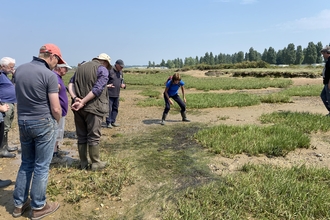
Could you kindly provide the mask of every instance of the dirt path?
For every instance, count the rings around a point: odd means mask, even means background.
[[[238,107],[224,108],[212,108],[189,112],[189,99],[187,104],[188,110],[188,117],[194,122],[208,123],[209,125],[226,124],[238,125],[247,124],[259,124],[258,117],[264,113],[270,113],[274,111],[307,111],[313,113],[320,113],[325,115],[327,113],[319,97],[293,97],[293,103],[281,104],[263,104],[256,106],[237,108]],[[290,153],[284,158],[268,158],[264,156],[256,157],[249,157],[245,155],[237,155],[231,159],[218,156],[213,159],[209,166],[212,171],[220,175],[225,175],[236,170],[240,166],[248,162],[255,163],[267,163],[285,166],[291,166],[297,164],[306,164],[330,168],[330,147],[329,142],[325,142],[325,134],[317,134],[312,136],[312,143],[313,149],[301,149]],[[159,123],[163,108],[155,107],[142,108],[135,105],[139,100],[143,100],[144,96],[138,95],[139,91],[133,90],[123,90],[121,95],[124,100],[120,104],[120,108],[118,118],[118,122],[121,126],[115,129],[102,129],[102,133],[103,137],[111,141],[111,136],[118,133],[122,134],[141,133],[160,125]],[[13,206],[12,195],[14,187],[14,183],[6,188],[0,189],[0,219],[12,219],[11,214],[13,210]],[[69,111],[66,121],[66,130],[63,149],[70,151],[69,157],[77,159],[76,145],[74,137],[75,130],[72,112]],[[20,154],[16,158],[10,159],[4,158],[0,159],[0,178],[15,181],[20,162]],[[19,137],[16,119],[15,117],[12,130],[9,133],[10,143],[19,145]],[[293,79],[295,85],[319,84],[323,83],[321,79],[299,79]],[[170,113],[168,117],[169,121],[166,126],[170,126],[181,122],[180,114]],[[70,205],[65,205],[61,208],[61,212],[70,212]],[[200,72],[190,72],[189,74],[199,77],[204,77]],[[53,215],[44,219],[58,219]],[[228,118],[227,120],[221,120],[222,116]],[[187,94],[195,92],[194,90],[188,91]],[[129,198],[123,198],[125,202]],[[22,216],[20,219],[26,219]]]

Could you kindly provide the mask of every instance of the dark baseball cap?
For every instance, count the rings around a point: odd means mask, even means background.
[[[123,69],[125,67],[124,62],[120,59],[119,59],[114,63],[120,65]]]

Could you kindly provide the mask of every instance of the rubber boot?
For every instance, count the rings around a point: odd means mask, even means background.
[[[99,154],[99,147],[100,149],[99,145],[95,145],[93,146],[89,146],[89,155],[92,162],[92,164],[91,169],[94,170],[99,170],[105,168],[106,164],[106,162],[102,162],[100,159]]]
[[[4,134],[8,134],[6,133],[4,133],[3,141],[2,142],[0,145],[0,158],[13,158],[17,155],[13,153],[11,153],[9,152],[6,147],[7,143],[7,135]]]
[[[167,113],[163,113],[162,120],[160,124],[163,125],[165,125],[165,121],[167,116]]]
[[[87,143],[83,143],[85,144],[78,144],[78,150],[80,161],[80,168],[83,169],[87,169],[88,167],[87,149]]]
[[[191,122],[189,121],[191,120],[187,119],[186,114],[186,112],[181,112],[182,120],[182,121],[187,122]]]
[[[14,146],[13,147],[9,147],[8,142],[8,132],[5,132],[3,138],[3,144],[2,142],[3,147],[7,149],[8,153],[9,152],[17,151],[18,149],[18,147]]]

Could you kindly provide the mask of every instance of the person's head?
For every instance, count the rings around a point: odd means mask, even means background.
[[[66,64],[57,64],[57,65],[54,70],[55,71],[59,74],[57,75],[63,76],[67,73],[69,69],[72,69],[72,67],[65,63]]]
[[[327,45],[320,51],[326,61],[330,56],[330,46]]]
[[[1,70],[7,74],[13,74],[15,70],[15,59],[14,59],[10,57],[3,57],[0,61]]]
[[[119,59],[115,62],[115,66],[118,71],[121,71],[125,66],[123,60]]]
[[[181,77],[179,73],[175,73],[172,77],[171,81],[172,79],[172,83],[177,84],[181,81]]]
[[[101,54],[94,58],[92,59],[94,60],[98,60],[101,64],[102,65],[108,69],[112,68],[111,67],[111,60],[110,56],[105,53],[101,53]]]
[[[54,69],[57,64],[62,64],[67,63],[63,60],[60,49],[55,45],[53,44],[46,44],[42,46],[39,51],[39,57],[47,62],[50,68],[50,69]]]

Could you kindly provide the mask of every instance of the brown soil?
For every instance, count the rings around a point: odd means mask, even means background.
[[[258,118],[261,114],[276,111],[304,111],[315,113],[327,114],[325,107],[319,97],[292,97],[293,102],[285,104],[263,104],[256,106],[247,107],[215,108],[199,110],[199,114],[189,114],[189,100],[187,100],[188,113],[189,119],[195,122],[207,123],[211,125],[223,124],[222,123],[235,125],[250,124],[259,124]],[[252,157],[245,155],[237,155],[232,158],[225,158],[220,156],[216,156],[209,165],[210,169],[214,172],[220,175],[225,175],[229,173],[234,172],[241,166],[246,163],[262,164],[260,163],[273,164],[288,167],[294,165],[304,164],[330,168],[330,150],[329,143],[326,139],[327,134],[316,134],[312,136],[312,148],[308,149],[300,149],[290,153],[286,157],[274,158],[269,158],[264,156]],[[123,134],[142,133],[151,129],[159,125],[161,115],[163,109],[159,107],[148,107],[148,111],[136,105],[138,101],[144,98],[137,90],[122,90],[121,95],[124,101],[120,102],[120,108],[118,118],[118,122],[121,126],[115,129],[102,129],[102,138],[110,139],[113,134],[119,133]],[[14,208],[12,198],[13,189],[20,163],[20,155],[18,154],[16,158],[10,159],[4,158],[0,159],[0,179],[11,179],[14,183],[8,187],[0,189],[0,219],[12,219],[11,214]],[[134,205],[135,185],[122,190],[121,201],[112,202],[110,206],[106,206],[109,212],[120,214],[129,206]],[[66,121],[66,131],[63,149],[70,151],[69,158],[77,159],[76,145],[74,137],[75,130],[72,112],[69,112]],[[61,206],[59,211],[44,219],[72,219],[71,215],[72,210],[72,206],[61,201]],[[16,118],[9,134],[10,144],[19,145],[19,136]],[[319,79],[294,78],[294,85],[321,84],[323,80]],[[168,117],[172,120],[165,126],[170,126],[180,122],[180,115],[170,113]],[[81,204],[82,210],[89,210],[88,206],[95,207],[94,203],[86,201],[85,203]],[[204,72],[198,71],[192,71],[188,73],[197,77],[204,77]],[[265,93],[273,91],[275,89],[263,89]],[[186,94],[197,92],[196,90],[187,90]],[[17,219],[26,219],[29,214],[27,214]],[[221,120],[222,117],[227,117],[227,120]],[[155,219],[155,217],[151,217],[147,219]],[[108,219],[106,215],[103,219]]]

